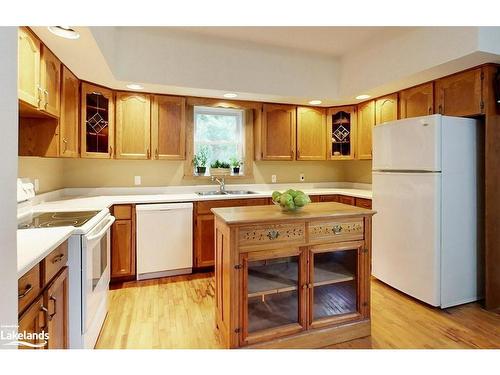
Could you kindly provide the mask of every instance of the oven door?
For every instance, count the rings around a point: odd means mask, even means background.
[[[84,336],[91,331],[97,330],[97,332],[91,332],[91,336],[97,336],[107,311],[107,293],[109,288],[110,276],[110,228],[116,218],[108,214],[101,222],[92,229],[92,231],[82,237],[82,327]],[[96,322],[97,319],[102,321]]]

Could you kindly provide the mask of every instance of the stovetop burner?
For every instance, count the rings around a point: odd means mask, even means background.
[[[79,227],[83,225],[96,215],[100,211],[77,211],[73,212],[48,212],[35,214],[24,221],[18,224],[18,229],[43,228],[69,226]]]

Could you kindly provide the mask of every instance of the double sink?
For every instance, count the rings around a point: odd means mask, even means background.
[[[220,190],[218,191],[208,191],[196,192],[197,195],[204,196],[209,196],[228,195],[245,195],[256,194],[256,192],[244,190]]]

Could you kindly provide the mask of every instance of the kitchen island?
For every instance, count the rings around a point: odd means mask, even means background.
[[[211,209],[216,218],[215,231],[216,256],[215,267],[216,305],[216,324],[225,347],[229,348],[250,347],[273,348],[318,348],[370,335],[370,289],[369,285],[371,258],[371,220],[375,211],[338,203],[313,203],[295,212],[283,212],[278,206],[256,206]]]

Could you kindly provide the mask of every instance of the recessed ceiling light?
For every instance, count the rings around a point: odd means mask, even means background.
[[[319,105],[323,102],[320,100],[312,100],[308,102],[310,103],[308,104],[315,105]]]
[[[143,86],[139,84],[131,83],[132,84],[127,84],[126,87],[133,90],[142,90],[144,87]]]
[[[78,39],[80,36],[80,34],[68,26],[49,26],[48,29],[50,32],[60,37],[68,39]]]
[[[370,98],[372,96],[365,94],[360,95],[356,96],[356,99],[361,100]]]
[[[227,93],[223,95],[226,98],[234,98],[238,96],[237,94],[233,93]]]

